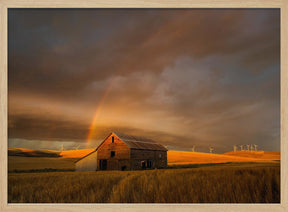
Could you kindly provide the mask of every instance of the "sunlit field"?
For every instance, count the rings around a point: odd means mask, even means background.
[[[207,167],[180,169],[166,169],[139,171],[108,171],[86,172],[62,172],[40,173],[9,173],[8,178],[8,199],[9,203],[280,203],[280,167],[279,163],[232,163],[230,164]]]
[[[95,150],[96,149],[81,149],[79,150],[66,150],[61,152],[60,155],[61,157],[66,158],[79,158],[83,157],[88,154]]]
[[[215,163],[239,162],[267,162],[280,161],[280,152],[254,151],[243,151],[229,152],[222,154],[213,154],[197,152],[179,151],[168,151],[167,154],[168,161],[168,165],[175,165],[192,164]]]

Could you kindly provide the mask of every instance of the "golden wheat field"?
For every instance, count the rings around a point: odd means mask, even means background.
[[[218,165],[209,167],[149,170],[143,171],[108,171],[86,172],[79,173],[75,172],[19,173],[9,173],[8,178],[8,199],[9,203],[280,203],[280,163],[230,163],[232,164]]]
[[[23,149],[10,149],[10,154],[14,156],[8,156],[8,203],[280,203],[280,152],[230,152],[223,154],[214,154],[191,152],[168,151],[168,169],[133,171],[116,171],[74,172],[75,160],[91,150],[75,150],[59,152],[45,151],[21,150]],[[46,157],[47,153],[57,153],[61,157]],[[34,155],[29,157],[15,156],[22,153]],[[35,157],[36,154],[43,157]]]
[[[167,154],[168,161],[168,165],[174,165],[195,164],[216,163],[239,162],[271,162],[280,161],[280,152],[255,151],[243,151],[229,152],[222,154],[213,154],[197,152],[179,151],[168,151]]]

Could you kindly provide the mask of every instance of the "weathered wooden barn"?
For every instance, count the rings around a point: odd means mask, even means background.
[[[95,150],[82,158],[75,162],[76,171],[85,171],[108,170],[137,170],[146,169],[163,168],[167,166],[167,149],[163,145],[159,144],[152,140],[144,137],[128,135],[120,133],[116,133],[112,132]]]

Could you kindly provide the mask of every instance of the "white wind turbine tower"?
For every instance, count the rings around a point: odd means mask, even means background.
[[[75,147],[75,150],[78,150],[80,146],[81,145],[79,145]]]
[[[64,149],[64,147],[62,143],[60,151],[63,151]]]
[[[214,147],[209,147],[210,153],[213,153],[214,151]]]
[[[195,145],[193,145],[192,150],[192,152],[195,152]]]
[[[247,147],[248,152],[249,150],[250,145],[249,144],[246,145]]]
[[[235,145],[233,147],[235,153],[237,150],[237,145]]]
[[[243,145],[240,145],[241,151],[243,151]]]
[[[257,149],[258,145],[254,144],[254,150],[257,151]]]

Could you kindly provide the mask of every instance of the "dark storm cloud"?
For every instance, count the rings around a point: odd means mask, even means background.
[[[9,121],[18,125],[9,125],[9,136],[37,139],[41,138],[54,139],[85,139],[95,109],[102,101],[102,115],[110,118],[108,123],[98,123],[98,128],[101,132],[118,128],[122,131],[154,135],[159,140],[176,148],[189,148],[196,143],[205,147],[212,144],[226,151],[234,144],[254,142],[273,150],[279,150],[280,140],[280,14],[279,9],[127,9],[9,9],[8,29],[9,37],[8,85],[9,93]],[[75,114],[83,119],[77,123]],[[75,117],[73,121],[66,119],[70,115]],[[47,113],[52,114],[47,122]],[[107,91],[105,102],[103,96]],[[24,101],[26,96],[30,103]],[[25,104],[18,106],[23,100]],[[34,118],[28,118],[32,113]]]
[[[229,54],[248,50],[248,56],[241,65],[249,64],[257,69],[261,60],[260,68],[269,62],[278,62],[279,58],[279,22],[279,15],[276,10],[161,10],[41,10],[22,10],[9,11],[9,53],[9,67],[14,71],[9,74],[9,87],[12,91],[14,86],[18,88],[48,93],[52,95],[80,95],[83,88],[93,81],[109,77],[114,74],[125,74],[137,71],[152,71],[158,73],[180,56],[204,57],[214,54]]]

